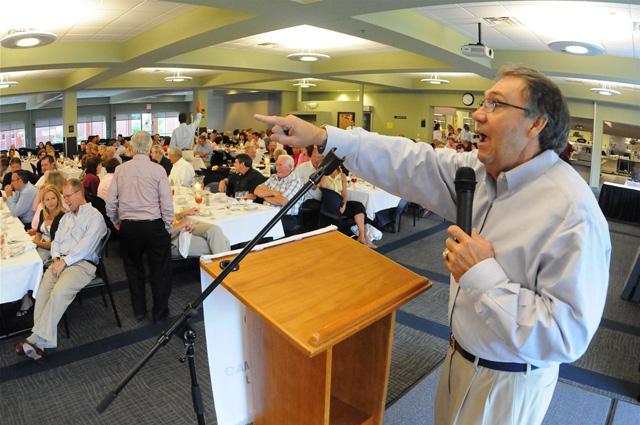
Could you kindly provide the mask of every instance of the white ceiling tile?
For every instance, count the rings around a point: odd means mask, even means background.
[[[68,36],[69,35],[92,35],[99,31],[100,29],[99,27],[95,26],[75,26],[71,28],[67,31]]]
[[[443,8],[435,10],[429,11],[427,16],[429,16],[439,20],[450,22],[464,22],[476,19],[474,15],[470,13],[463,8],[458,6],[452,6],[454,7]]]
[[[165,13],[175,9],[181,4],[162,1],[150,1],[148,0],[141,3],[136,6],[135,11],[151,11],[161,13]]]
[[[468,12],[478,18],[508,16],[508,11],[505,7],[498,3],[494,4],[481,3],[479,4],[468,4],[463,6]]]
[[[100,10],[123,10],[121,11],[129,10],[135,7],[144,2],[144,0],[104,0],[98,2],[94,7]]]
[[[114,27],[126,27],[133,26],[137,27],[146,26],[149,20],[149,12],[144,12],[128,11],[121,16],[108,24]]]
[[[58,41],[64,42],[67,41],[71,41],[75,42],[80,41],[87,41],[90,36],[86,35],[71,35],[67,34],[59,38]]]

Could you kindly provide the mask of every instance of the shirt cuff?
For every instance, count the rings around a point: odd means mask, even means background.
[[[358,144],[354,143],[352,132],[344,130],[332,126],[326,125],[325,129],[327,133],[327,139],[324,148],[324,152],[327,152],[336,147],[336,155],[340,157],[344,157]]]
[[[476,264],[461,276],[459,283],[460,287],[464,289],[469,289],[478,290],[483,292],[492,288],[503,282],[508,281],[508,277],[498,262],[493,258],[488,258]]]

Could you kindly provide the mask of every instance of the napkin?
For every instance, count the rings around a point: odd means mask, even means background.
[[[189,249],[192,235],[191,232],[188,232],[184,230],[182,230],[179,235],[178,242],[179,251],[183,258],[187,258],[188,256]]]

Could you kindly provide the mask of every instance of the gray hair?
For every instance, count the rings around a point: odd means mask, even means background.
[[[153,145],[151,148],[151,152],[153,152],[157,154],[160,154],[164,155],[164,152],[161,146],[157,145]]]
[[[570,115],[567,103],[559,87],[551,80],[543,74],[536,70],[516,65],[505,65],[499,69],[497,78],[513,77],[523,79],[526,84],[524,95],[527,100],[527,111],[524,111],[527,118],[543,117],[548,121],[538,136],[541,150],[553,150],[559,153],[563,151],[567,144],[570,127]]]
[[[130,144],[134,155],[139,154],[148,155],[150,151],[152,144],[152,140],[148,132],[142,131],[136,131],[131,138]]]
[[[182,150],[178,147],[174,146],[169,148],[169,153],[170,155],[174,155],[180,158],[182,158]]]
[[[279,159],[283,158],[285,163],[289,166],[290,169],[293,169],[295,165],[294,159],[289,155],[287,154],[283,154],[277,157]]]

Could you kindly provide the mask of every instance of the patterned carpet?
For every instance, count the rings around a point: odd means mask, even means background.
[[[116,327],[112,311],[104,308],[99,293],[84,295],[82,303],[75,301],[67,312],[72,336],[60,335],[59,346],[43,364],[30,363],[12,353],[19,336],[14,336],[0,341],[0,423],[12,424],[194,424],[187,366],[176,359],[184,349],[178,337],[163,348],[129,385],[103,415],[96,415],[95,407],[102,397],[152,345],[161,328],[149,322],[137,323],[132,317],[127,286],[118,253],[118,243],[111,245],[107,268],[115,290],[114,294],[123,324],[122,328]],[[439,365],[446,352],[448,277],[440,258],[447,224],[435,216],[419,219],[414,227],[408,214],[403,220],[401,232],[395,234],[385,233],[379,251],[401,264],[431,279],[434,283],[431,289],[402,307],[396,324],[387,405],[392,405]],[[635,395],[640,393],[640,326],[640,307],[619,299],[626,274],[640,240],[640,228],[626,224],[610,223],[613,248],[611,279],[604,320],[587,353],[574,364],[562,366],[562,382],[633,404]],[[198,271],[188,266],[174,271],[174,287],[170,301],[172,312],[176,312],[199,293]],[[202,337],[197,345],[197,371],[205,400],[212,400],[205,345]],[[3,305],[3,312],[10,320],[9,326],[28,326],[30,315],[19,321],[11,318],[15,305]],[[205,403],[207,423],[216,423],[213,403]],[[195,329],[204,336],[201,319],[195,319]]]

